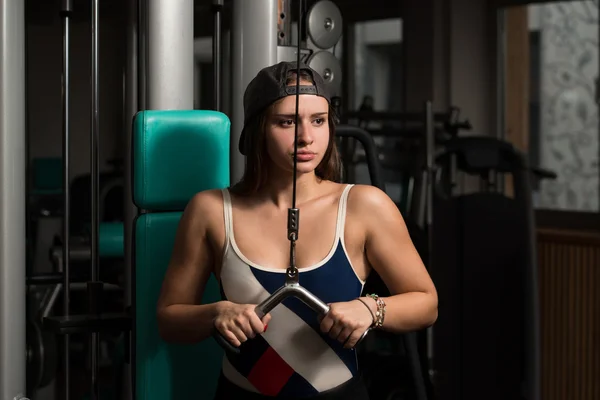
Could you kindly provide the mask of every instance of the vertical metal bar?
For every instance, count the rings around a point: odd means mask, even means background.
[[[124,79],[125,94],[124,99],[124,110],[123,129],[125,137],[124,172],[125,177],[124,192],[124,239],[125,275],[125,308],[130,308],[132,304],[133,275],[133,223],[137,210],[133,202],[132,183],[132,156],[131,152],[132,136],[132,120],[139,107],[138,91],[139,39],[138,27],[139,23],[139,0],[127,0],[126,37],[126,61]],[[131,356],[131,346],[129,346],[130,353],[125,356],[131,361],[123,365],[123,385],[122,400],[128,400],[133,398],[132,385],[132,374],[133,362]],[[130,332],[124,332],[124,336],[130,335]]]
[[[97,313],[99,303],[97,287],[96,285],[99,280],[99,259],[98,248],[99,240],[98,236],[99,228],[99,110],[99,78],[98,69],[99,61],[98,57],[99,15],[98,4],[100,0],[92,0],[92,58],[91,62],[92,66],[92,118],[90,143],[91,198],[91,283],[88,287],[88,292],[90,304],[90,313]],[[99,340],[99,334],[92,331],[90,340],[91,360],[91,398],[95,400],[99,399],[98,370]]]
[[[62,76],[62,105],[63,117],[62,115],[63,141],[63,234],[62,258],[63,262],[63,316],[70,316],[70,145],[70,112],[70,18],[73,11],[73,4],[72,0],[63,0],[62,5],[61,15],[63,23],[63,69]],[[63,351],[64,389],[64,400],[70,400],[70,359],[69,355],[70,341],[70,337],[67,333],[63,338],[63,343],[64,347]]]
[[[11,399],[25,394],[26,380],[25,374],[26,368],[25,357],[26,347],[25,338],[26,326],[25,317],[26,313],[25,288],[26,279],[25,218],[26,189],[25,184],[26,147],[25,110],[25,1],[0,0],[0,299],[0,399]]]
[[[342,53],[341,57],[342,75],[344,82],[342,86],[342,96],[343,100],[341,106],[341,117],[346,115],[347,112],[354,108],[354,99],[355,77],[354,64],[355,66],[354,53],[355,38],[354,31],[354,24],[344,23],[342,27],[343,32],[341,40],[342,42]],[[347,123],[345,116],[344,118],[341,123]]]
[[[506,9],[497,9],[496,14],[496,30],[497,34],[496,39],[496,119],[496,129],[495,136],[499,139],[506,139],[505,122],[506,111],[505,107],[506,77],[506,27],[505,23],[506,19]],[[506,186],[504,174],[500,174],[497,183],[498,193],[505,193]]]
[[[231,184],[238,182],[243,174],[244,164],[244,157],[238,152],[238,143],[244,120],[243,95],[247,85],[261,69],[277,62],[277,17],[278,9],[277,0],[233,0],[233,15],[231,39],[231,70],[232,74],[231,89],[232,115],[231,136]],[[260,42],[260,46],[255,45]]]
[[[92,15],[92,100],[91,104],[92,108],[92,118],[90,147],[91,195],[91,208],[92,212],[91,219],[91,281],[98,281],[99,277],[98,264],[99,266],[98,252],[99,197],[99,162],[98,158],[99,150],[99,106],[98,49],[98,0],[93,0]]]
[[[435,146],[435,127],[432,101],[425,102],[425,123],[426,173],[425,179],[426,191],[426,224],[428,255],[427,268],[431,270],[433,262],[433,187],[435,180],[434,162]],[[429,327],[426,332],[427,338],[427,352],[428,370],[431,376],[434,372],[432,368],[432,361],[434,356],[433,335],[433,327]]]
[[[220,112],[221,108],[221,36],[221,14],[223,6],[223,0],[213,0],[213,6],[215,15],[214,20],[213,47],[214,90],[214,109]]]
[[[230,115],[231,105],[231,71],[231,29],[225,29],[222,34],[222,38],[221,45],[222,45],[221,58],[221,100],[220,106],[223,113]]]
[[[137,0],[137,8],[138,38],[137,42],[138,48],[138,57],[137,61],[138,79],[137,78],[138,85],[137,89],[138,103],[138,110],[143,110],[147,109],[147,66],[148,62],[147,39],[147,27],[148,23],[147,16],[147,0]]]
[[[194,90],[191,83],[194,79],[194,4],[193,0],[148,0],[148,23],[147,36],[148,50],[147,79],[148,101],[147,108],[153,110],[169,109],[174,110],[188,110],[193,109]]]
[[[125,275],[126,286],[125,301],[126,307],[131,305],[132,253],[133,218],[135,218],[137,211],[133,202],[132,187],[132,159],[131,155],[132,125],[133,118],[138,110],[139,104],[138,93],[139,89],[138,86],[139,78],[138,69],[139,61],[138,56],[139,52],[138,45],[139,41],[138,34],[138,11],[137,4],[138,0],[128,0],[126,35],[126,67],[124,76],[125,82],[124,81],[125,90],[123,127],[125,134],[125,152],[124,156],[125,160],[124,167],[125,173],[124,206],[125,221],[124,225],[125,241],[124,246],[126,270]]]
[[[290,46],[292,42],[292,23],[291,14],[291,0],[278,0],[278,11],[277,38],[279,46]]]

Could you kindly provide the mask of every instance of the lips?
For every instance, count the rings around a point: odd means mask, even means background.
[[[313,160],[316,156],[316,154],[311,152],[298,152],[297,155],[297,160],[301,162],[304,162]],[[292,156],[293,158],[293,153]]]

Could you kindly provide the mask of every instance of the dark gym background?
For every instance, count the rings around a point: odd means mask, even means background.
[[[600,219],[598,201],[598,118],[596,84],[598,77],[598,2],[586,1],[558,2],[528,2],[513,0],[404,0],[400,2],[336,0],[344,20],[344,34],[339,51],[343,72],[343,112],[357,111],[370,95],[376,112],[422,111],[424,99],[434,99],[435,112],[445,112],[453,106],[459,107],[461,119],[468,119],[472,129],[466,134],[503,138],[528,155],[532,165],[552,169],[557,175],[556,183],[534,183],[542,334],[542,400],[600,400],[600,292]],[[44,179],[48,176],[60,176],[62,37],[58,0],[26,0],[27,109],[28,165],[29,189],[41,181],[36,193],[50,195],[41,207],[50,214],[62,206],[50,196],[62,183]],[[100,0],[100,163],[105,183],[113,176],[115,186],[107,201],[120,204],[123,192],[119,189],[125,134],[123,103],[123,75],[125,59],[125,0]],[[90,1],[75,0],[71,42],[71,176],[73,187],[88,185],[90,117]],[[584,131],[586,140],[556,141],[550,151],[542,146],[549,135],[540,121],[544,114],[543,101],[552,95],[555,99],[572,86],[547,83],[541,76],[557,69],[541,56],[551,43],[567,43],[579,58],[579,66],[556,72],[557,81],[568,75],[580,84],[575,87],[595,95],[574,103],[575,110],[586,107],[591,127]],[[210,38],[213,24],[210,1],[195,0],[195,23],[197,74],[195,100],[197,109],[212,108],[212,74]],[[60,218],[48,217],[34,231],[38,252],[29,255],[28,266],[41,273],[52,269],[47,250],[60,230]],[[105,386],[114,388],[117,375],[109,363],[118,356],[119,338],[114,337],[103,351],[102,379]],[[86,230],[82,215],[88,213],[88,194],[84,187],[74,199],[72,229],[78,232]],[[60,399],[60,370],[55,381],[38,391],[35,400]],[[533,15],[542,18],[545,12],[560,16],[544,25],[564,42],[544,41],[543,23],[532,23]],[[118,260],[100,270],[116,285],[123,282]],[[73,375],[74,393],[86,394],[87,374],[76,370]],[[401,197],[393,170],[385,171],[390,196]],[[464,191],[477,190],[477,181],[468,177],[459,182]],[[359,165],[354,172],[356,181],[369,180],[365,167]],[[582,130],[577,123],[564,127],[565,135],[573,137]],[[578,180],[592,182],[586,191],[568,184]],[[560,104],[549,112],[558,115],[570,106]],[[86,363],[84,349],[73,349],[81,354],[81,364]],[[122,301],[117,294],[106,303]],[[123,218],[107,213],[106,220]],[[226,30],[229,23],[225,12],[223,26]],[[568,62],[558,57],[556,64]],[[366,128],[378,129],[377,123]]]

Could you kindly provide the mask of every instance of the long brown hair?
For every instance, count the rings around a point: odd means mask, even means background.
[[[274,103],[250,121],[246,127],[245,140],[244,144],[246,151],[245,169],[241,180],[230,189],[235,193],[241,195],[252,195],[259,191],[268,182],[268,170],[270,163],[267,147],[266,130],[274,108]],[[319,179],[339,182],[341,177],[341,159],[337,148],[335,134],[335,124],[336,120],[333,109],[330,104],[328,112],[329,144],[322,160],[315,170],[315,174]],[[304,71],[300,71],[301,80],[312,82],[311,76]],[[297,81],[293,72],[287,79],[286,84],[291,84]]]

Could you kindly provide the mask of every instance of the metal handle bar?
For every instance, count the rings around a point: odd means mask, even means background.
[[[287,298],[291,296],[298,298],[311,308],[318,314],[322,316],[326,315],[329,311],[330,307],[319,299],[313,294],[298,283],[288,284],[281,287],[261,303],[255,307],[255,311],[259,318],[263,318],[268,313]],[[228,353],[233,356],[240,354],[241,349],[232,345],[220,332],[215,329],[213,336],[219,345]],[[358,346],[367,335],[371,328],[369,328],[360,337],[355,346]]]
[[[258,317],[261,319],[279,304],[289,297],[295,297],[299,299],[315,311],[318,315],[323,316],[329,312],[329,306],[323,302],[317,297],[298,283],[286,284],[278,289],[266,299],[256,306],[255,311]],[[232,345],[219,331],[215,330],[214,338],[225,351],[235,355],[240,353],[240,348]]]
[[[255,310],[260,319],[287,298],[291,296],[298,298],[311,308],[318,314],[322,316],[326,315],[329,311],[329,306],[323,302],[313,294],[298,283],[288,284],[281,287],[257,306]]]

